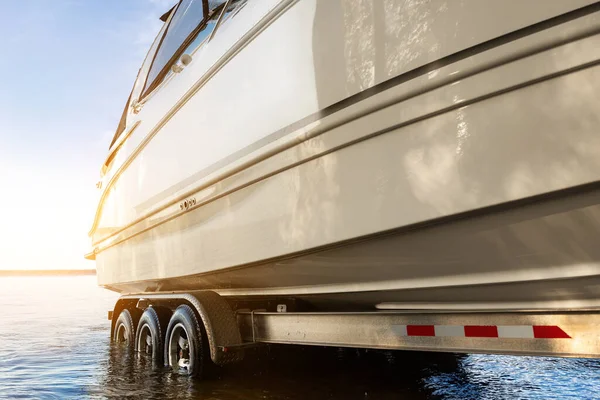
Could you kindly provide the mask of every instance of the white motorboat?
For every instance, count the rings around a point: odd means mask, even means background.
[[[600,308],[600,112],[600,5],[592,1],[444,0],[182,0],[163,16],[165,23],[144,61],[102,170],[101,198],[90,235],[100,285],[124,294],[212,289],[223,296],[299,298],[317,309],[480,310],[579,310]]]

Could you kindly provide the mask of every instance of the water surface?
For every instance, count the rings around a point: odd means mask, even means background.
[[[162,369],[153,371],[147,360],[110,344],[107,310],[111,309],[118,295],[96,287],[95,277],[14,277],[0,278],[0,399],[196,399],[213,400],[250,399],[408,399],[600,399],[600,360],[478,355],[464,355],[405,352],[364,351],[291,346],[271,346],[253,351],[241,365],[226,369],[209,381],[198,382]]]

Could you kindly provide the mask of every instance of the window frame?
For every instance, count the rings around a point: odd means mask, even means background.
[[[156,76],[153,82],[147,87],[149,73],[152,69],[157,55],[163,44],[164,39],[168,33],[172,22],[172,18],[169,22],[169,25],[163,34],[160,42],[153,57],[152,62],[144,79],[145,79],[142,91],[140,95],[140,102],[145,100],[149,96],[161,85],[167,76],[172,66],[181,56],[185,50],[193,41],[199,32],[203,30],[208,22],[227,2],[223,2],[213,9],[209,11],[209,0],[197,0],[202,1],[203,9],[203,17],[199,24],[192,30],[188,36],[180,45],[162,69]],[[183,0],[180,0],[180,1],[172,12],[174,16]]]

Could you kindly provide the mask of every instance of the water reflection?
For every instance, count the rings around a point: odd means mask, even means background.
[[[464,356],[449,354],[425,354],[421,353],[287,346],[268,346],[250,351],[245,361],[241,364],[217,370],[208,380],[198,382],[164,368],[152,371],[145,356],[136,355],[117,345],[112,345],[108,353],[108,364],[104,378],[96,390],[91,390],[90,394],[110,397],[151,398],[185,399],[190,398],[213,399],[395,399],[417,399],[430,398],[437,386],[428,383],[432,375],[451,374],[459,381],[467,379],[460,364]]]
[[[129,398],[207,399],[459,399],[570,398],[593,398],[600,385],[600,362],[596,360],[558,359],[550,358],[452,354],[288,346],[278,345],[252,350],[242,364],[219,370],[210,379],[199,382],[166,370],[150,371],[139,358],[119,347],[111,347],[105,376],[97,391],[90,391],[91,395],[119,398],[125,395]]]

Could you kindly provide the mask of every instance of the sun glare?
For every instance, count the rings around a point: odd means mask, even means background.
[[[3,223],[0,227],[0,270],[73,269],[93,269],[94,265],[83,258],[90,245],[86,233],[89,229],[96,195],[93,185],[83,183],[71,174],[60,180],[60,171],[36,170],[23,168],[0,177],[4,193],[0,197],[0,219]]]

